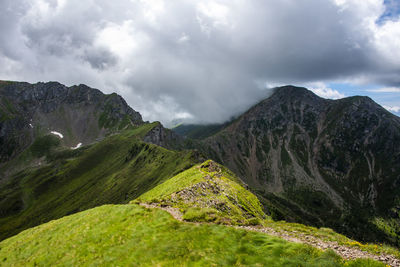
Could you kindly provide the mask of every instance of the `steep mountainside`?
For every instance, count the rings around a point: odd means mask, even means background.
[[[80,143],[84,145],[89,144],[117,130],[121,130],[128,125],[139,125],[143,123],[141,115],[128,106],[124,99],[115,93],[106,95],[99,91],[83,85],[68,87],[58,83],[54,82],[32,84],[21,82],[0,81],[0,164],[13,158],[33,143],[36,138],[55,132],[60,133],[63,137],[60,144],[70,147],[75,147]]]
[[[204,139],[215,134],[230,124],[230,122],[226,122],[228,123],[216,124],[205,125],[195,124],[180,124],[172,128],[173,131],[179,135],[185,137],[193,139]]]
[[[320,98],[304,88],[287,86],[276,89],[273,95],[255,106],[226,128],[206,140],[199,146],[203,152],[231,169],[262,196],[264,203],[275,217],[304,222],[316,225],[327,225],[360,239],[388,241],[399,245],[400,223],[400,119],[385,110],[367,97],[351,97],[333,101]]]
[[[97,143],[76,149],[57,147],[46,154],[46,160],[42,161],[40,165],[32,166],[21,171],[0,182],[0,240],[8,237],[30,227],[70,214],[104,204],[119,203],[126,203],[154,187],[167,179],[197,163],[200,157],[197,153],[189,151],[174,151],[141,141],[155,127],[159,127],[159,123],[147,124],[112,135]]]

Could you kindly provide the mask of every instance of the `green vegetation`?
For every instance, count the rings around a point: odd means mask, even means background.
[[[213,208],[205,208],[191,207],[186,210],[184,216],[183,214],[183,219],[187,221],[196,222],[210,222],[215,221],[218,217],[218,210],[217,210]]]
[[[102,111],[99,116],[98,123],[99,128],[112,129],[117,130],[122,130],[132,125],[131,118],[128,114],[123,115],[118,113],[119,107],[120,109],[118,98],[120,97],[115,93],[105,96],[105,104],[101,111]]]
[[[113,107],[109,104],[107,104],[104,109],[104,111],[100,114],[98,122],[99,127],[102,128],[112,128],[116,126],[118,122],[118,119],[112,117],[113,113]]]
[[[18,112],[10,100],[5,97],[2,97],[0,100],[0,122],[2,122],[13,118],[17,116],[18,114]],[[1,87],[1,83],[0,85]]]
[[[281,161],[284,168],[285,167],[291,164],[292,162],[289,154],[283,145],[281,148],[281,154],[280,152],[281,157]]]
[[[179,209],[184,214],[183,218],[192,221],[213,221],[217,223],[230,224],[254,224],[254,218],[261,220],[265,217],[262,207],[256,196],[247,190],[240,184],[239,180],[234,174],[224,167],[210,160],[205,162],[181,173],[154,188],[140,196],[135,202],[156,203],[162,205],[167,205]]]
[[[13,104],[12,105],[11,101],[4,97],[3,99],[2,97],[2,101],[5,107],[9,113],[13,114],[17,113],[17,111]]]
[[[313,215],[318,214],[324,219],[324,223],[328,224],[337,225],[344,224],[350,218],[338,218],[337,215],[341,211],[334,208],[333,204],[329,204],[329,199],[321,192],[311,190],[304,187],[299,187],[298,190],[290,190],[283,196],[265,192],[265,191],[257,191],[257,195],[269,215],[274,221],[267,221],[264,225],[277,231],[285,231],[295,236],[308,235],[327,241],[332,241],[336,242],[340,245],[344,245],[350,247],[355,247],[368,252],[379,255],[383,253],[390,254],[400,258],[400,253],[398,249],[387,244],[378,243],[375,241],[355,241],[353,236],[346,236],[338,233],[336,229],[332,230],[323,226],[320,218]],[[373,221],[382,228],[390,229],[387,231],[394,232],[391,229],[395,224],[395,220],[392,221],[380,218]],[[374,231],[372,223],[365,222],[365,231]],[[300,208],[306,206],[313,212],[313,214],[308,213]],[[360,219],[360,215],[353,212],[352,217]],[[388,222],[393,223],[388,227]],[[356,231],[355,225],[351,225]],[[300,222],[298,223],[289,223],[291,222]]]
[[[324,192],[316,190],[310,188],[305,186],[298,185],[288,189],[285,193],[286,198],[289,199],[302,207],[305,205],[312,214],[320,214],[320,216],[325,218],[326,223],[332,222],[329,220],[335,221],[336,214],[340,214],[340,211],[335,205],[332,201]]]
[[[305,224],[294,223],[290,223],[283,221],[268,221],[266,226],[273,229],[278,232],[286,232],[291,234],[292,236],[297,237],[305,236],[305,235],[314,237],[320,240],[325,241],[337,242],[339,245],[343,245],[349,247],[357,248],[364,251],[374,254],[378,255],[385,254],[390,254],[400,258],[400,252],[398,249],[382,244],[374,244],[362,243],[351,239],[341,234],[340,234],[329,228],[323,227],[319,228],[303,225]]]
[[[30,227],[70,214],[104,204],[115,203],[126,203],[182,171],[191,167],[197,162],[196,155],[188,151],[171,151],[158,146],[141,142],[140,138],[152,128],[155,124],[150,124],[107,137],[101,142],[88,147],[84,147],[76,151],[68,150],[55,151],[49,154],[47,158],[48,162],[42,162],[41,166],[24,169],[0,185],[0,240],[8,237]],[[38,146],[37,154],[42,154],[43,146]],[[48,144],[48,136],[43,143]]]
[[[25,231],[0,243],[0,261],[2,266],[47,266],[58,265],[79,266],[83,265],[144,266],[282,266],[384,266],[383,264],[368,260],[344,261],[331,251],[323,252],[309,246],[289,242],[260,233],[247,231],[218,225],[204,224],[198,225],[176,221],[166,212],[156,209],[148,209],[135,205],[106,205],[59,219]]]
[[[60,144],[60,139],[57,137],[53,135],[46,135],[36,139],[32,145],[31,144],[30,150],[35,157],[40,157],[49,155],[52,149],[56,147]]]
[[[372,219],[372,223],[379,229],[382,231],[390,238],[395,242],[395,241],[399,242],[396,244],[399,244],[400,229],[400,225],[398,221],[399,216],[398,214],[396,218],[388,218],[376,217]],[[399,211],[396,212],[399,213]]]

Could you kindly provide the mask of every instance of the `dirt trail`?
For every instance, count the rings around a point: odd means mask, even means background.
[[[349,247],[341,245],[336,242],[329,241],[325,241],[310,235],[303,234],[299,234],[295,236],[289,232],[285,231],[277,231],[274,229],[266,227],[252,226],[238,226],[235,228],[243,229],[265,233],[269,235],[275,236],[286,240],[291,242],[304,243],[323,250],[330,249],[334,251],[343,258],[349,260],[349,259],[364,258],[370,258],[384,263],[394,267],[400,267],[400,260],[392,255],[384,254],[378,255],[372,254],[362,250],[353,247]]]
[[[372,254],[362,250],[338,244],[337,242],[327,241],[322,240],[313,236],[304,234],[299,234],[295,235],[292,233],[284,230],[280,231],[267,227],[257,226],[230,226],[238,229],[242,229],[250,231],[255,231],[265,233],[269,235],[278,237],[286,240],[290,242],[295,242],[300,243],[307,244],[312,246],[323,250],[330,249],[334,251],[343,258],[348,260],[352,259],[361,258],[370,258],[384,263],[393,267],[400,267],[400,260],[392,255],[384,254],[378,255]],[[140,203],[140,205],[149,208],[158,208],[166,211],[172,215],[176,219],[183,222],[182,214],[179,209],[167,206],[166,207],[162,207],[152,204]]]

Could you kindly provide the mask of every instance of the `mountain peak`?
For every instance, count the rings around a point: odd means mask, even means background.
[[[290,85],[285,85],[287,86],[277,87],[273,89],[274,91],[272,95],[273,96],[281,98],[301,98],[308,97],[317,98],[321,98],[315,94],[311,91],[303,87],[299,87]]]

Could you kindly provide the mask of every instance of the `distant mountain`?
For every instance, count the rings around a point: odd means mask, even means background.
[[[70,147],[76,147],[79,143],[83,145],[92,143],[115,131],[120,130],[129,125],[139,125],[143,124],[141,115],[128,106],[124,99],[115,93],[108,95],[84,85],[68,87],[56,82],[31,84],[23,82],[0,81],[0,163],[10,160],[32,144],[36,138],[53,133],[58,137],[62,137],[61,144]]]
[[[165,205],[192,212],[190,216],[210,218],[219,213],[221,223],[251,223],[264,218],[257,203],[257,214],[249,207],[260,201],[265,212],[274,219],[293,221],[316,226],[326,226],[361,240],[388,242],[399,247],[400,225],[400,120],[367,97],[353,97],[337,100],[322,99],[306,89],[290,86],[277,88],[273,94],[236,119],[226,124],[209,126],[189,125],[178,127],[173,131],[166,129],[158,122],[151,123],[143,122],[139,113],[130,108],[118,94],[107,95],[83,85],[68,87],[55,82],[33,84],[13,82],[0,82],[0,240],[30,227],[77,212],[105,204],[125,204],[141,196],[146,203]],[[212,162],[192,167],[208,158],[225,165],[220,166]],[[219,170],[230,177],[239,187],[227,180],[221,179]],[[247,188],[258,197],[257,202]],[[225,166],[234,171],[234,176]],[[207,171],[209,165],[214,167]]]
[[[271,96],[253,107],[227,127],[197,145],[202,152],[233,170],[238,175],[263,198],[264,204],[277,219],[284,219],[322,226],[329,226],[363,240],[376,240],[389,241],[399,246],[400,226],[400,118],[390,113],[367,97],[356,96],[337,100],[322,99],[306,89],[290,86],[276,88]]]

